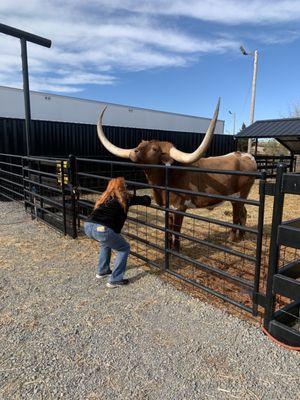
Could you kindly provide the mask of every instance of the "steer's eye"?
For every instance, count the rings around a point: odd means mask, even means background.
[[[154,147],[152,147],[152,150],[156,152],[158,151],[158,149]]]

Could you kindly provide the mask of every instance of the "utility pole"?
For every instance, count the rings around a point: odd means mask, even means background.
[[[20,39],[21,49],[22,68],[23,78],[23,91],[24,95],[25,115],[25,123],[26,145],[26,154],[28,157],[31,153],[31,144],[30,125],[31,119],[30,102],[29,79],[28,67],[27,46],[27,42],[35,43],[35,44],[49,48],[51,47],[51,41],[47,39],[15,28],[4,24],[0,23],[0,33],[14,37]]]
[[[254,120],[255,103],[256,89],[257,74],[258,56],[258,51],[256,50],[255,49],[254,54],[253,72],[252,87],[251,104],[250,107],[250,124],[253,124]],[[250,138],[248,141],[248,153],[251,153],[251,148],[252,142]]]
[[[240,49],[243,55],[248,56],[248,55],[253,56],[253,70],[252,87],[252,91],[250,109],[250,124],[253,124],[254,120],[255,103],[256,93],[257,70],[258,62],[258,50],[253,51],[255,52],[250,52],[248,53],[243,46],[240,46]],[[251,153],[252,141],[250,137],[248,140],[248,153]]]

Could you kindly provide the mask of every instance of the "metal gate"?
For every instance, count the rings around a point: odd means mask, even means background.
[[[190,167],[151,165],[151,169],[158,170],[163,178],[161,185],[151,185],[146,182],[143,169],[150,166],[122,162],[81,158],[76,158],[76,190],[78,194],[78,210],[79,226],[91,211],[95,200],[104,190],[109,179],[118,176],[125,176],[127,186],[138,194],[152,194],[152,190],[162,190],[165,194],[165,203],[162,207],[154,203],[146,209],[138,206],[131,208],[123,232],[128,238],[131,244],[131,254],[148,264],[199,288],[221,299],[256,315],[258,310],[258,306],[263,304],[263,295],[260,284],[261,278],[261,259],[263,239],[263,224],[266,189],[266,172],[256,173],[243,173],[234,171],[207,170]],[[235,196],[227,196],[184,190],[169,186],[170,176],[175,171],[187,171],[191,173],[198,173],[221,174],[235,176],[247,175],[257,179],[258,193],[257,199],[242,199]],[[224,219],[213,218],[203,214],[200,209],[186,212],[173,209],[169,199],[172,193],[179,193],[212,198],[222,201],[230,201],[256,210],[256,219],[255,226],[241,226],[232,222],[232,215]],[[245,242],[232,243],[227,239],[231,229],[239,229],[251,238],[252,245],[250,249],[245,246]],[[184,218],[183,228],[181,232],[175,231],[169,225],[170,216],[178,220]],[[170,247],[170,235],[175,235],[181,240],[181,250],[177,251]]]

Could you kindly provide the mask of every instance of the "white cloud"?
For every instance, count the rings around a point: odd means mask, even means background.
[[[145,14],[183,16],[206,21],[210,21],[233,25],[247,23],[256,23],[272,24],[279,22],[298,21],[300,18],[300,4],[299,0],[206,0],[153,0],[149,1],[127,0],[90,0],[98,7],[103,6],[116,9],[123,9]]]
[[[183,67],[197,60],[200,55],[208,53],[222,53],[238,48],[241,38],[214,32],[199,36],[192,31],[187,24],[183,26],[174,17],[185,17],[234,25],[246,22],[261,22],[282,21],[299,19],[300,11],[300,4],[291,0],[281,1],[269,1],[205,0],[201,1],[191,0],[154,0],[150,1],[128,0],[91,0],[87,2],[76,0],[14,0],[0,0],[0,14],[4,23],[50,38],[54,42],[50,50],[30,43],[28,48],[31,77],[30,81],[32,89],[69,92],[81,91],[86,84],[101,85],[112,85],[118,83],[118,71],[134,71],[165,67]],[[20,61],[20,46],[18,40],[1,35],[0,46],[1,57],[0,70],[1,84],[21,86]],[[274,43],[281,38],[277,35],[262,34],[257,38],[267,43]]]

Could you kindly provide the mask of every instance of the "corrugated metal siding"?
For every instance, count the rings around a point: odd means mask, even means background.
[[[272,138],[290,136],[300,136],[300,118],[287,118],[289,119],[267,120],[261,120],[254,122],[251,126],[247,127],[240,132],[236,135],[237,137],[260,138]]]
[[[73,154],[78,156],[97,157],[110,157],[110,155],[100,144],[97,135],[95,125],[59,122],[31,120],[31,155],[64,157]],[[182,151],[191,151],[197,148],[203,139],[204,134],[144,129],[115,127],[113,126],[105,126],[104,129],[109,140],[119,147],[130,148],[135,148],[142,139],[147,140],[155,139],[165,141],[170,141]],[[25,124],[23,119],[0,118],[0,152],[16,154],[25,154]],[[235,144],[234,137],[230,135],[215,135],[211,145],[207,153],[207,156],[226,154],[235,150]]]

